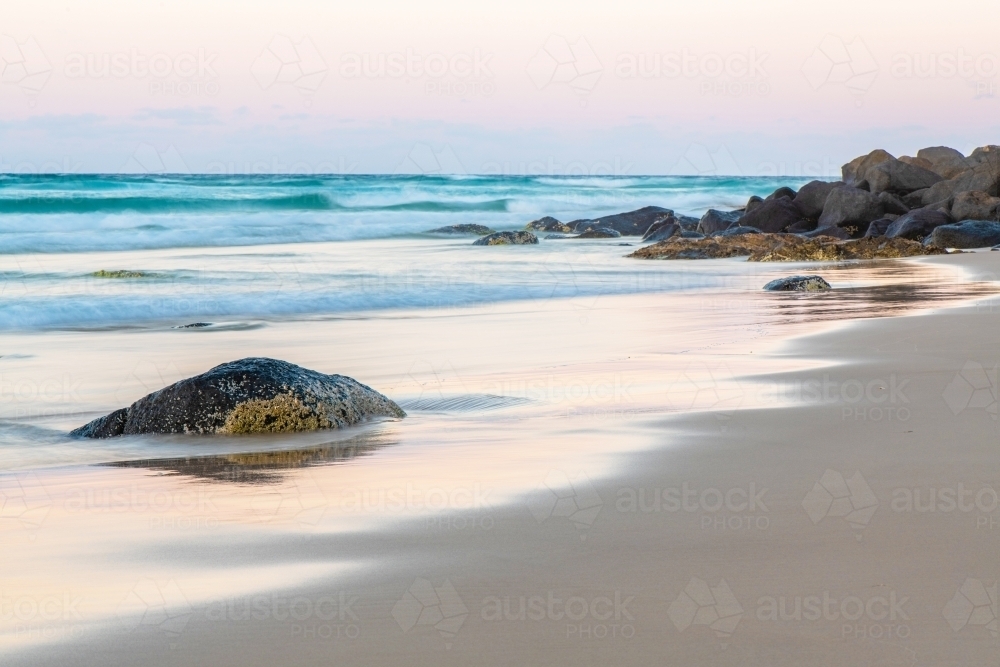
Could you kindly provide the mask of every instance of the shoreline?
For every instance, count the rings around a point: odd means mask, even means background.
[[[611,419],[531,406],[440,417],[424,412],[387,430],[388,446],[339,464],[284,469],[281,483],[239,486],[165,468],[153,473],[134,468],[82,468],[63,473],[80,481],[48,488],[49,513],[35,529],[22,527],[9,544],[40,573],[65,572],[34,591],[70,591],[81,600],[81,619],[69,619],[78,636],[42,644],[43,627],[62,627],[39,617],[24,623],[26,646],[8,649],[9,664],[103,664],[141,654],[148,663],[267,664],[294,656],[295,664],[328,664],[330,660],[376,664],[505,664],[543,655],[588,665],[642,659],[701,664],[791,664],[864,658],[894,663],[914,654],[933,664],[955,649],[968,658],[989,655],[976,627],[954,632],[941,611],[962,581],[929,584],[942,558],[951,558],[967,523],[992,514],[956,512],[959,525],[932,523],[910,532],[903,520],[926,516],[888,511],[893,488],[995,484],[1000,470],[984,437],[996,437],[996,423],[981,409],[954,416],[940,395],[974,352],[970,339],[988,356],[988,335],[1000,321],[990,301],[943,308],[928,301],[928,313],[854,321],[843,327],[817,323],[799,296],[783,302],[793,310],[762,326],[763,341],[738,318],[721,327],[717,311],[703,311],[718,333],[700,339],[701,351],[655,343],[669,331],[664,304],[705,295],[640,295],[607,297],[590,314],[590,337],[552,353],[530,353],[504,374],[466,375],[465,383],[531,380],[526,370],[541,362],[555,386],[569,387],[577,377],[622,377],[634,407],[672,396],[700,396],[682,412],[619,412]],[[760,620],[758,600],[817,596],[879,598],[882,586],[902,597],[910,637],[856,641],[842,636],[843,622]],[[814,524],[801,503],[828,468],[848,480],[859,470],[882,509],[854,523],[828,514]],[[722,580],[743,610],[735,626],[699,627],[676,603],[697,578],[723,596]],[[855,383],[887,382],[905,368],[893,359],[911,358],[915,344],[919,368],[891,385],[871,385],[872,396],[911,410],[905,421],[844,418]],[[579,597],[596,607],[579,619],[495,620],[496,599],[514,605],[550,594],[561,601]],[[849,392],[838,402],[741,405],[763,382],[779,386],[830,381]],[[446,599],[454,591],[466,611],[426,625],[407,610],[426,579]],[[328,605],[322,616],[244,618],[240,601],[263,597],[267,609],[298,598]],[[975,253],[920,260],[965,273],[956,293],[1000,265],[996,254]],[[138,511],[134,499],[102,510],[100,494],[132,488],[165,494],[172,504],[164,512]],[[535,304],[533,333],[565,331],[555,322],[579,321],[580,309],[565,301],[560,312],[542,314],[552,303]],[[161,598],[157,620],[120,605],[150,580]],[[309,582],[281,582],[267,574],[274,563],[314,563]],[[973,549],[958,557],[967,579],[989,579],[988,550]],[[73,513],[58,504],[71,489],[94,491],[97,505]],[[757,494],[768,510],[712,511],[716,498],[714,488],[738,508]],[[765,313],[775,297],[754,291],[747,312]],[[963,435],[961,465],[939,438]],[[364,511],[395,488],[397,509]],[[694,511],[667,509],[684,500],[684,489],[695,489]],[[478,340],[457,358],[473,364],[487,339]],[[513,305],[478,315],[487,330]],[[208,488],[211,508],[184,510]],[[572,505],[565,511],[554,504],[569,482]],[[90,543],[94,531],[111,539],[111,552]],[[735,390],[718,371],[720,359],[737,378]],[[251,653],[235,648],[250,638],[266,640]],[[139,554],[164,554],[140,567],[130,565]],[[923,340],[934,340],[934,357],[920,358]],[[765,354],[760,345],[779,330],[785,332]],[[412,321],[405,322],[415,339],[428,339]],[[985,529],[971,544],[995,544]],[[217,581],[208,589],[200,573],[212,571]],[[24,595],[8,586],[3,594],[16,601]],[[512,344],[512,330],[492,333]],[[600,346],[613,340],[626,354]],[[919,453],[908,468],[907,447]]]

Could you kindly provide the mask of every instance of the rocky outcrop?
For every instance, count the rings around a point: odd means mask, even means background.
[[[954,221],[948,215],[940,211],[927,208],[913,210],[892,222],[885,231],[885,236],[889,238],[903,238],[913,240],[920,240],[929,235],[938,226],[948,224]]]
[[[72,431],[73,437],[106,438],[123,435],[183,433],[188,434],[232,434],[288,432],[347,427],[379,417],[403,418],[406,414],[397,404],[378,392],[346,376],[325,374],[303,368],[287,362],[265,358],[247,358],[218,366],[201,375],[186,379],[143,397],[127,408],[120,409]]]
[[[792,234],[749,234],[730,237],[716,236],[698,240],[690,240],[677,237],[640,249],[627,256],[642,259],[708,259],[746,256],[749,261],[769,262],[784,261],[835,261],[855,259],[895,258],[945,253],[944,250],[901,238],[867,238],[843,241],[826,236],[807,238]]]
[[[950,214],[956,220],[1000,220],[1000,197],[994,197],[980,191],[970,191],[957,194],[950,207]]]
[[[535,234],[527,231],[505,231],[494,233],[480,238],[473,242],[473,245],[484,246],[509,245],[537,244],[538,240]]]
[[[751,211],[744,214],[739,221],[740,226],[754,227],[765,233],[777,233],[802,220],[804,216],[789,197],[765,200]]]
[[[962,249],[990,247],[1000,243],[1000,222],[984,220],[964,220],[958,223],[942,225],[935,228],[927,238],[924,244],[939,248],[957,248]]]
[[[714,209],[708,209],[699,221],[696,231],[708,235],[721,231],[738,222],[743,214],[737,211],[722,211]]]
[[[808,292],[823,291],[828,291],[832,289],[829,283],[819,275],[809,275],[807,276],[792,276],[773,280],[767,283],[763,289],[769,291],[804,291]]]
[[[960,172],[950,179],[940,181],[927,189],[922,198],[922,202],[926,205],[931,205],[937,202],[956,196],[960,193],[970,191],[979,191],[991,196],[1000,196],[1000,150],[993,147],[986,147],[981,149],[977,149],[966,161],[968,168]]]
[[[572,233],[574,230],[570,224],[562,222],[550,216],[548,216],[529,222],[524,229],[531,231],[558,232],[563,233]]]
[[[484,225],[472,224],[458,224],[429,230],[425,233],[436,234],[451,234],[455,235],[470,234],[480,236],[491,234],[496,231]]]

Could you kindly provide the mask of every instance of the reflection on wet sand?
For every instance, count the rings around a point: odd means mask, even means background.
[[[139,468],[217,482],[253,485],[279,484],[283,481],[288,471],[309,466],[338,464],[369,455],[382,448],[398,444],[397,440],[380,433],[359,435],[348,439],[327,444],[287,450],[261,451],[200,456],[133,460],[108,463],[108,467],[129,468]]]
[[[777,293],[768,295],[774,311],[768,324],[781,324],[805,321],[824,321],[898,316],[916,310],[953,304],[960,301],[987,297],[1000,293],[996,282],[968,282],[942,271],[939,266],[909,262],[871,262],[869,266],[851,263],[823,266],[821,272],[835,287],[834,291],[823,293]],[[836,285],[841,281],[876,283],[845,287]]]

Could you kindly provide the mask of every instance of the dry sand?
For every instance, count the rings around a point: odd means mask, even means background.
[[[992,280],[1000,269],[1000,253],[979,253],[881,265],[874,273],[915,276],[916,287],[861,288],[825,300],[735,288],[721,296],[629,296],[589,304],[583,328],[578,302],[502,307],[452,316],[467,334],[449,356],[467,394],[533,393],[534,402],[491,410],[413,412],[408,420],[371,427],[316,449],[317,441],[298,440],[300,453],[243,455],[37,471],[20,477],[27,504],[42,513],[5,524],[0,619],[4,665],[761,665],[984,665],[996,660],[1000,463],[997,412],[999,300],[954,305],[984,286],[958,283],[932,267],[964,268],[971,279]],[[435,323],[345,323],[358,349],[378,346],[405,330],[424,341],[435,339]],[[824,269],[831,282],[873,280],[873,269]],[[444,400],[450,393],[439,385],[411,400]],[[952,306],[893,318],[907,306]],[[367,373],[393,383],[382,358]],[[329,330],[314,328],[302,337],[328,341]],[[402,375],[389,395],[408,393]],[[235,335],[227,352],[242,352]]]

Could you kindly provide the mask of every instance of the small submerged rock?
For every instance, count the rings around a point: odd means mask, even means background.
[[[472,245],[484,246],[507,245],[538,244],[538,239],[536,235],[527,231],[503,231],[487,235],[474,241]]]
[[[769,291],[827,291],[832,289],[829,283],[819,275],[809,275],[807,276],[792,276],[773,280],[767,283],[763,289]]]
[[[483,225],[475,224],[457,224],[429,230],[424,233],[435,234],[449,234],[453,235],[468,234],[480,236],[487,235],[495,233],[495,230]]]
[[[127,408],[122,408],[72,431],[72,437],[107,438],[123,435],[183,433],[190,434],[235,434],[292,432],[347,427],[378,417],[405,418],[405,412],[394,402],[378,392],[346,376],[323,374],[283,361],[266,358],[248,358],[216,366],[205,373],[176,383],[143,397]]]
[[[203,322],[189,323],[191,324],[179,325],[172,328],[179,329],[196,329],[200,328],[211,327],[213,323]]]
[[[138,278],[151,277],[155,274],[140,271],[120,270],[98,270],[90,274],[91,277],[100,278],[122,279],[125,278]]]
[[[564,223],[553,217],[549,216],[544,217],[530,222],[526,225],[526,230],[542,231],[549,232],[571,233],[575,230],[571,224]]]

